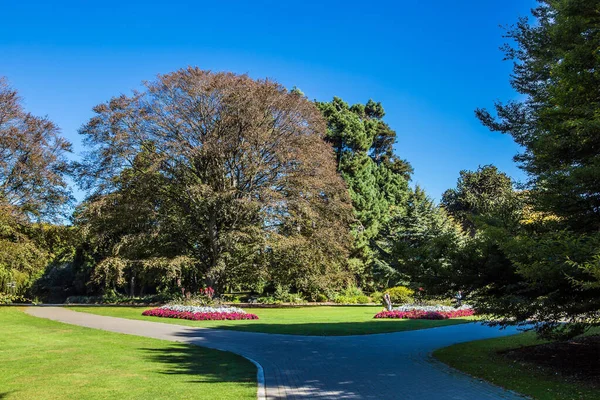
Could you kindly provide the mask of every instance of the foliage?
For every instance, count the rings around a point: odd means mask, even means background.
[[[13,208],[17,212],[31,219],[56,219],[71,199],[64,175],[69,172],[69,166],[65,154],[71,151],[71,144],[60,135],[58,128],[55,124],[46,118],[39,118],[25,111],[17,92],[10,88],[6,80],[0,76],[0,206]]]
[[[140,297],[131,297],[120,295],[114,292],[113,290],[101,296],[68,296],[64,302],[66,304],[154,304],[174,301],[174,297],[165,294],[151,295]]]
[[[95,284],[110,288],[123,288],[128,283],[131,294],[140,283],[158,288],[181,287],[192,292],[207,284],[221,292],[229,286],[250,285],[271,281],[310,293],[348,279],[346,260],[350,243],[351,206],[343,182],[336,173],[335,160],[330,147],[323,140],[325,125],[315,105],[298,93],[290,93],[273,81],[253,79],[229,73],[214,73],[189,68],[158,77],[156,81],[147,84],[144,92],[118,97],[94,108],[95,115],[80,131],[90,152],[77,169],[80,177],[93,192],[78,212],[77,222],[87,234],[100,261],[95,267],[93,279]]]
[[[390,297],[391,302],[395,304],[400,304],[411,303],[413,300],[414,291],[413,290],[403,286],[398,286],[386,290]]]
[[[356,296],[349,296],[341,294],[334,296],[333,301],[338,304],[358,304],[358,297]]]
[[[25,303],[29,303],[30,301],[29,299],[23,296],[0,292],[0,305],[6,304]]]
[[[512,180],[505,174],[501,172],[493,165],[486,165],[474,171],[461,170],[456,189],[448,189],[443,195],[441,203],[445,210],[458,222],[462,225],[464,231],[474,236],[476,232],[476,224],[498,223],[490,220],[501,218],[504,224],[518,222],[523,209],[523,196],[514,190]]]
[[[382,304],[384,300],[383,299],[384,293],[379,291],[377,291],[370,294],[370,297],[374,303]]]
[[[56,221],[64,214],[65,208],[72,200],[65,178],[69,170],[66,154],[71,150],[70,143],[60,136],[58,128],[48,119],[34,116],[24,110],[17,92],[9,87],[5,79],[0,76],[0,291],[22,296],[27,295],[33,283],[42,273],[47,264],[63,257],[66,238],[66,228],[41,221]]]
[[[361,289],[352,285],[348,285],[343,291],[332,296],[332,300],[336,303],[341,304],[366,304],[370,302],[369,296],[366,296]]]
[[[523,17],[506,35],[515,42],[515,46],[505,45],[506,58],[514,61],[513,75],[511,81],[513,88],[524,96],[523,100],[510,102],[506,104],[496,103],[497,119],[487,110],[477,110],[477,115],[490,129],[511,135],[524,151],[515,158],[530,177],[531,199],[536,211],[542,211],[559,216],[565,227],[578,232],[598,231],[600,227],[600,192],[598,152],[600,148],[600,137],[598,133],[600,95],[597,90],[600,80],[597,70],[600,60],[597,45],[600,38],[600,14],[595,1],[543,0],[537,8],[532,11],[536,21],[531,23]]]
[[[316,294],[315,299],[316,302],[327,302],[328,300],[327,296],[321,293],[317,293],[319,294]]]
[[[364,295],[358,295],[356,298],[358,304],[366,304],[371,302],[371,300],[369,296],[362,294]]]
[[[356,239],[351,264],[358,279],[370,285],[372,279],[370,270],[377,259],[371,242],[377,238],[383,225],[397,213],[401,213],[409,193],[408,182],[413,169],[407,162],[398,158],[392,150],[396,140],[396,133],[382,120],[385,114],[382,105],[371,100],[364,105],[358,104],[350,106],[339,98],[335,97],[331,102],[321,102],[317,103],[327,122],[327,141],[333,145],[339,171],[347,184],[357,222],[354,226],[353,233]]]
[[[464,241],[464,235],[460,227],[447,213],[444,209],[437,206],[418,185],[409,195],[405,213],[396,216],[386,224],[380,235],[380,239],[376,242],[379,259],[374,270],[380,281],[385,282],[385,287],[395,284],[405,284],[409,282],[416,286],[421,285],[426,286],[434,292],[439,291],[439,287],[445,285],[449,276],[448,272],[456,251],[460,249]]]
[[[486,110],[475,111],[481,121],[492,130],[510,134],[524,150],[516,158],[529,177],[525,214],[522,224],[488,224],[463,257],[468,273],[477,307],[495,317],[502,324],[518,324],[534,318],[538,332],[546,336],[570,337],[600,322],[600,276],[598,263],[600,218],[600,157],[599,114],[600,95],[597,89],[600,79],[597,69],[600,59],[596,44],[600,38],[600,14],[595,1],[543,0],[533,12],[535,24],[523,18],[506,34],[515,44],[505,46],[507,58],[515,61],[511,83],[515,90],[524,95],[523,100],[496,104],[496,117]],[[573,322],[565,326],[564,321]]]

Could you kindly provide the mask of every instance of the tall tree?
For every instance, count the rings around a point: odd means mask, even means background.
[[[8,85],[6,79],[0,77],[0,202],[11,206],[31,218],[40,219],[57,217],[71,198],[65,176],[70,167],[65,154],[71,151],[71,144],[60,135],[57,126],[47,118],[36,117],[24,110],[17,92]]]
[[[14,291],[23,295],[35,278],[41,274],[46,264],[52,257],[52,249],[42,240],[44,225],[33,225],[33,221],[56,220],[63,214],[71,198],[65,175],[70,169],[65,155],[71,150],[69,142],[62,138],[56,125],[46,118],[37,117],[25,111],[17,92],[8,85],[6,79],[0,77],[0,291]]]
[[[331,143],[335,151],[338,168],[347,185],[354,208],[357,222],[354,227],[354,234],[356,238],[355,250],[353,254],[356,267],[355,271],[361,279],[371,280],[363,274],[374,265],[376,255],[375,242],[383,226],[395,215],[403,212],[409,192],[408,181],[412,172],[410,164],[396,157],[393,151],[393,146],[396,141],[396,133],[382,120],[385,114],[382,105],[371,100],[364,104],[349,105],[336,96],[331,102],[321,102],[317,104],[327,121],[327,141]]]
[[[451,265],[454,255],[463,244],[464,238],[460,225],[453,218],[449,216],[445,209],[435,204],[418,185],[410,194],[406,206],[406,212],[396,216],[387,223],[381,233],[377,245],[379,255],[375,272],[387,277],[389,286],[399,284],[426,287],[430,293],[445,292],[448,288],[452,270]]]
[[[536,19],[535,25],[523,17],[506,35],[515,42],[515,46],[505,45],[506,58],[514,61],[514,69],[511,83],[514,89],[524,96],[524,100],[496,104],[497,119],[484,109],[476,109],[476,114],[486,126],[495,131],[510,134],[525,150],[515,158],[530,176],[531,198],[537,210],[550,213],[560,217],[570,229],[580,232],[592,232],[600,230],[600,157],[600,93],[597,89],[600,85],[600,54],[597,50],[600,39],[600,11],[596,0],[543,0],[532,12]]]
[[[521,212],[523,208],[522,201],[523,196],[518,194],[514,189],[512,179],[505,174],[501,172],[493,165],[486,165],[474,171],[461,170],[456,189],[448,189],[443,193],[441,203],[446,210],[462,225],[464,230],[474,236],[476,232],[476,221],[487,218],[496,218],[505,213],[512,214]],[[519,221],[518,216],[506,215],[507,221]]]
[[[523,18],[507,33],[514,45],[505,45],[506,57],[514,61],[511,85],[523,96],[522,100],[496,104],[496,116],[484,109],[476,110],[476,114],[489,129],[511,135],[525,150],[515,158],[530,177],[528,198],[533,215],[541,216],[518,235],[495,241],[503,250],[519,278],[517,282],[501,287],[481,302],[482,308],[495,315],[504,323],[516,323],[534,318],[541,333],[566,330],[565,334],[573,335],[594,324],[600,324],[600,199],[600,110],[600,51],[600,9],[596,0],[541,0],[532,13],[536,20],[534,24]]]
[[[319,259],[303,259],[303,268],[324,270],[333,265],[343,273],[349,238],[351,208],[345,186],[336,172],[334,156],[330,146],[324,142],[325,124],[315,105],[298,93],[290,93],[271,80],[252,80],[247,76],[228,73],[212,73],[192,67],[161,76],[154,82],[148,83],[145,91],[129,97],[120,96],[94,108],[96,115],[81,130],[87,145],[93,149],[79,168],[82,177],[95,192],[91,200],[106,201],[106,196],[124,196],[132,190],[123,178],[128,174],[139,175],[133,182],[148,183],[143,176],[156,176],[154,188],[143,191],[155,202],[146,209],[158,214],[152,217],[154,228],[149,230],[129,226],[125,231],[138,233],[159,231],[168,242],[152,249],[152,257],[158,257],[157,250],[166,258],[186,257],[203,281],[223,289],[233,265],[249,265],[254,270],[277,265],[282,268],[291,267],[281,263],[263,264],[275,258],[285,240],[302,238],[304,245],[321,254]],[[118,261],[127,263],[132,258],[124,255]],[[140,257],[139,249],[136,245],[132,257]],[[186,284],[190,286],[201,284],[190,279]]]

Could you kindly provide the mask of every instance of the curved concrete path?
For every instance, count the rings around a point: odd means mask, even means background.
[[[261,365],[264,371],[266,399],[415,399],[424,400],[452,399],[459,400],[510,399],[522,399],[519,395],[455,371],[432,359],[430,355],[432,351],[455,343],[514,334],[516,329],[501,330],[473,323],[422,330],[359,336],[326,337],[283,335],[188,327],[178,325],[102,316],[78,312],[58,307],[30,307],[25,311],[32,315],[71,324],[121,333],[186,343],[233,352],[255,361]]]

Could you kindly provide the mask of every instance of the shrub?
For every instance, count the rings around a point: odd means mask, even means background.
[[[261,296],[256,299],[256,302],[262,304],[267,304],[272,305],[281,304],[282,302],[283,301],[279,300],[272,296]]]
[[[414,301],[413,297],[414,291],[406,287],[402,286],[397,286],[387,290],[387,293],[389,293],[391,301],[395,304],[399,304],[410,303]]]
[[[364,295],[362,290],[359,288],[355,286],[349,286],[341,293],[344,295],[348,297],[356,297]]]
[[[372,301],[376,303],[381,304],[383,303],[383,297],[384,293],[382,292],[377,291],[372,293],[371,292],[370,298],[371,296]]]
[[[357,297],[342,295],[338,295],[334,297],[333,301],[338,304],[356,304],[359,302],[358,301]]]
[[[371,302],[371,299],[368,297],[370,296],[362,295],[358,295],[360,296],[356,296],[357,303],[362,304],[366,304]]]
[[[176,296],[165,294],[150,295],[142,297],[130,297],[119,295],[115,295],[113,292],[108,295],[102,296],[70,296],[65,300],[65,304],[141,304],[164,303],[174,300]],[[185,300],[180,300],[181,302]]]
[[[0,304],[24,303],[28,303],[31,302],[31,301],[23,296],[5,293],[0,293]]]
[[[315,300],[318,302],[327,302],[328,300],[327,296],[321,293],[319,293],[318,295],[317,293]]]

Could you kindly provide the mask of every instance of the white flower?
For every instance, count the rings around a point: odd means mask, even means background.
[[[406,312],[412,311],[435,312],[449,312],[463,310],[471,310],[472,307],[465,305],[457,308],[449,306],[440,305],[430,306],[424,306],[412,304],[406,304],[392,309],[395,311],[399,311]]]
[[[222,306],[218,307],[202,306],[196,306],[174,305],[165,305],[159,308],[163,309],[180,312],[206,313],[212,313],[210,312],[219,313],[240,313],[245,314],[246,312],[239,308]]]

